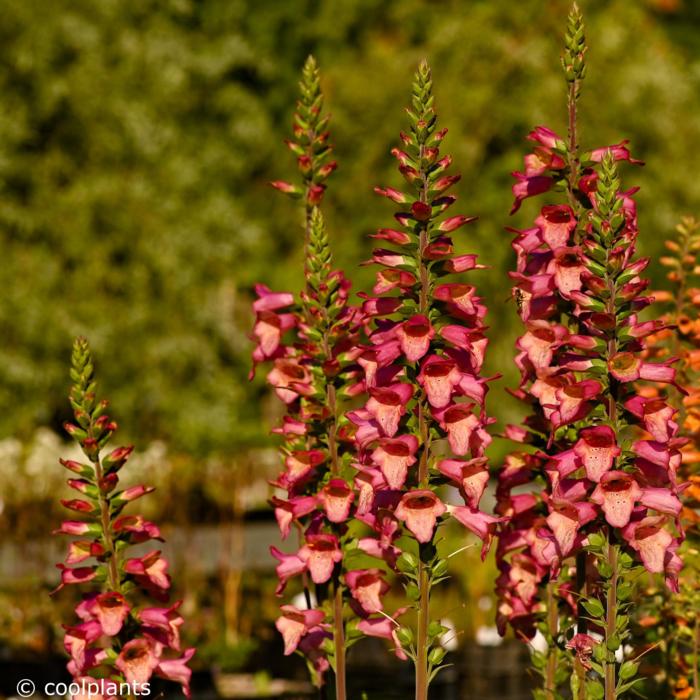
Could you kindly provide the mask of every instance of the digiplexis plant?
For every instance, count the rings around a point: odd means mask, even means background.
[[[387,633],[394,624],[393,639],[415,663],[416,699],[427,699],[428,685],[443,663],[445,652],[439,641],[447,629],[437,620],[430,620],[430,588],[447,576],[447,557],[438,550],[440,524],[450,515],[483,539],[485,554],[497,519],[479,510],[479,504],[489,477],[484,452],[491,439],[485,428],[491,421],[483,410],[488,381],[480,375],[487,343],[483,323],[486,310],[473,285],[458,281],[443,281],[445,277],[481,268],[473,254],[455,255],[451,234],[474,219],[463,215],[444,216],[456,198],[447,192],[461,177],[447,172],[452,158],[439,152],[446,130],[438,130],[429,66],[422,62],[415,76],[407,133],[401,133],[401,147],[392,150],[407,185],[407,192],[388,187],[375,190],[400,206],[395,218],[399,228],[381,228],[374,236],[393,247],[376,249],[370,262],[380,266],[372,296],[364,295],[363,312],[372,321],[369,343],[357,361],[363,367],[368,398],[364,406],[348,415],[356,425],[358,507],[356,516],[372,528],[375,536],[360,540],[359,547],[401,572],[408,598],[418,617],[414,627],[374,618]],[[461,493],[463,505],[446,504],[438,492],[448,483]],[[408,543],[402,554],[396,540],[403,535]]]
[[[297,156],[302,185],[274,181],[273,186],[291,196],[303,198],[304,212],[306,285],[298,303],[290,293],[274,293],[261,284],[257,286],[258,299],[253,306],[256,316],[254,361],[273,363],[266,379],[287,408],[282,427],[275,430],[283,436],[284,470],[274,483],[287,497],[274,496],[272,502],[283,539],[296,527],[302,543],[296,554],[285,554],[273,546],[272,553],[278,560],[279,596],[290,577],[303,576],[307,609],[283,605],[277,627],[284,639],[286,655],[298,650],[306,657],[314,682],[320,686],[329,664],[334,670],[336,699],[346,698],[345,652],[358,635],[354,626],[349,636],[345,624],[354,611],[363,616],[381,609],[380,594],[387,588],[379,572],[348,569],[344,557],[349,537],[348,526],[356,507],[350,444],[341,402],[363,387],[357,381],[359,367],[354,363],[361,313],[348,303],[350,284],[341,271],[332,271],[329,244],[320,208],[327,178],[336,166],[328,140],[328,115],[323,115],[319,73],[312,56],[304,65],[300,97],[294,119],[294,140],[286,142]],[[315,586],[315,597],[310,595],[308,578]]]
[[[569,127],[566,141],[547,127],[538,127],[528,136],[537,146],[525,159],[525,172],[516,174],[514,212],[525,198],[555,189],[565,192],[567,204],[544,205],[532,228],[516,232],[517,271],[511,275],[515,283],[514,294],[526,330],[517,342],[521,384],[516,394],[533,410],[522,427],[510,427],[509,436],[536,449],[512,455],[499,477],[499,514],[511,517],[502,530],[498,551],[501,627],[507,621],[528,638],[538,625],[547,640],[548,652],[534,661],[545,679],[537,697],[558,698],[560,659],[566,651],[574,654],[576,672],[570,677],[575,698],[617,698],[635,683],[637,663],[624,659],[623,646],[629,635],[627,608],[638,561],[651,573],[665,574],[668,586],[675,589],[681,561],[676,554],[682,535],[677,519],[681,507],[677,474],[681,445],[674,410],[663,398],[647,399],[635,393],[638,380],[677,385],[672,357],[656,364],[645,359],[646,337],[665,326],[662,320],[641,321],[639,313],[653,301],[643,293],[649,282],[640,277],[649,260],[636,257],[637,221],[633,190],[621,190],[616,161],[633,162],[625,143],[581,153],[578,147],[576,106],[585,69],[585,43],[581,16],[575,4],[570,14],[563,63],[569,88]],[[512,490],[534,480],[538,488],[527,492]]]
[[[181,601],[165,607],[149,605],[149,599],[166,605],[171,583],[167,561],[156,548],[138,556],[129,552],[132,546],[162,540],[158,527],[139,515],[123,514],[125,506],[154,490],[142,484],[119,490],[119,473],[132,453],[133,447],[117,447],[103,454],[118,426],[106,414],[108,401],[97,401],[92,358],[87,341],[79,337],[73,345],[70,400],[75,422],[66,424],[65,429],[80,445],[86,461],[61,460],[62,465],[74,474],[67,484],[79,494],[78,498],[61,501],[78,519],[64,521],[57,533],[74,536],[64,563],[59,565],[61,582],[56,591],[71,583],[87,590],[75,611],[79,621],[65,628],[64,645],[70,658],[68,670],[83,688],[83,697],[111,698],[126,694],[131,696],[148,695],[153,674],[180,683],[188,698],[191,671],[187,665],[195,650],[181,648],[180,631],[183,620],[178,611]],[[103,679],[98,691],[94,691],[96,679]]]

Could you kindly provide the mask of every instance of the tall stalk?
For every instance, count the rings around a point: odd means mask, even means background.
[[[654,574],[664,572],[670,587],[675,587],[680,563],[671,518],[681,510],[673,462],[680,461],[673,409],[662,399],[649,400],[635,391],[639,379],[660,384],[677,384],[670,358],[658,364],[646,360],[645,338],[665,326],[662,320],[640,321],[639,314],[652,300],[643,293],[649,282],[640,276],[649,260],[636,258],[637,224],[634,190],[622,191],[615,162],[640,163],[632,158],[625,142],[581,152],[578,145],[577,102],[585,69],[586,46],[581,15],[575,4],[569,15],[563,63],[568,84],[568,137],[564,140],[548,127],[538,126],[527,137],[537,145],[525,158],[524,172],[515,172],[513,214],[524,200],[563,185],[568,203],[543,205],[533,227],[517,231],[513,245],[517,254],[514,296],[526,330],[517,342],[521,382],[514,394],[530,404],[532,412],[520,426],[508,426],[508,437],[537,448],[511,454],[499,476],[498,512],[511,516],[502,527],[498,558],[499,626],[509,622],[522,637],[532,638],[538,628],[553,636],[542,611],[560,570],[576,576],[559,588],[574,588],[574,595],[560,594],[563,632],[549,647],[549,653],[566,638],[572,665],[571,688],[576,700],[600,700],[620,696],[637,681],[637,665],[629,661],[617,664],[615,658],[628,634],[626,613],[636,559]],[[536,699],[548,696],[553,666],[545,655],[533,653],[533,663],[546,685],[534,691]],[[588,633],[587,617],[607,633],[602,644]],[[522,491],[526,482],[536,485],[529,494]],[[567,609],[575,602],[576,621]],[[640,439],[640,426],[651,439]],[[520,585],[525,576],[533,585]]]
[[[343,558],[350,539],[348,524],[353,517],[355,496],[347,442],[340,439],[345,420],[342,403],[355,380],[356,368],[348,351],[358,343],[360,316],[357,309],[348,304],[350,285],[340,270],[332,270],[330,245],[320,206],[326,186],[325,181],[335,168],[328,139],[328,116],[324,114],[319,72],[313,57],[308,58],[303,70],[297,107],[294,117],[294,139],[286,142],[297,158],[300,184],[277,181],[270,184],[284,193],[303,200],[304,256],[305,283],[297,304],[292,294],[274,293],[259,284],[254,333],[259,343],[253,355],[255,361],[269,361],[274,366],[267,379],[288,409],[283,426],[285,468],[275,485],[287,491],[287,499],[272,498],[283,538],[288,535],[293,522],[302,537],[297,554],[287,555],[272,547],[272,554],[279,560],[280,594],[290,576],[301,574],[307,609],[284,606],[276,624],[285,639],[285,654],[291,654],[298,648],[305,654],[313,681],[321,687],[325,670],[332,667],[336,700],[346,700],[346,651],[353,641],[348,636],[346,627],[347,599],[351,596],[347,583],[349,572]],[[316,608],[312,606],[309,578],[315,587]],[[299,621],[304,625],[301,637],[297,633]]]
[[[478,505],[488,480],[484,451],[491,439],[484,427],[490,422],[483,410],[487,381],[480,376],[486,343],[483,321],[485,309],[473,286],[462,282],[442,283],[442,277],[479,268],[474,255],[453,255],[452,233],[473,219],[462,215],[442,217],[457,197],[446,193],[459,179],[459,175],[446,175],[452,157],[439,154],[446,129],[438,130],[430,69],[424,61],[415,73],[407,132],[401,132],[401,147],[392,150],[408,186],[406,192],[389,187],[374,190],[400,206],[395,216],[399,228],[380,228],[375,236],[399,249],[375,249],[372,261],[380,266],[373,297],[367,296],[363,310],[373,321],[369,344],[360,360],[365,370],[365,381],[370,397],[364,408],[349,415],[367,442],[359,445],[358,462],[373,484],[374,500],[368,519],[381,542],[391,533],[391,548],[381,544],[382,555],[393,568],[399,522],[414,542],[395,560],[415,614],[415,627],[400,625],[395,634],[404,654],[415,662],[415,700],[426,700],[431,681],[441,667],[446,652],[439,640],[447,629],[431,616],[431,589],[447,575],[447,558],[438,552],[437,527],[448,512],[483,540],[486,552],[497,519],[480,511]],[[465,500],[465,506],[446,506],[436,494],[441,485],[448,482],[456,484]],[[433,443],[446,440],[455,458],[439,459]]]

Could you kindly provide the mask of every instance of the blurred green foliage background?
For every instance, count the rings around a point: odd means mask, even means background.
[[[568,0],[323,0],[53,0],[4,0],[0,24],[0,436],[28,437],[39,425],[58,429],[66,414],[67,367],[72,336],[82,332],[92,341],[102,385],[129,437],[139,443],[158,438],[183,457],[232,456],[269,443],[264,381],[248,384],[251,285],[256,281],[292,291],[300,287],[302,240],[298,209],[267,186],[268,180],[293,176],[294,161],[281,142],[289,131],[299,69],[309,51],[319,59],[340,169],[331,179],[326,207],[336,259],[363,289],[374,273],[357,265],[371,254],[367,234],[391,221],[392,209],[372,193],[372,186],[400,183],[389,150],[396,143],[415,65],[426,56],[433,66],[438,110],[450,133],[444,146],[464,176],[457,188],[462,212],[481,216],[462,236],[462,250],[476,250],[491,268],[476,279],[490,306],[491,346],[489,368],[507,375],[494,389],[491,411],[502,421],[517,419],[517,408],[505,399],[504,386],[514,381],[511,361],[517,325],[506,274],[513,260],[505,225],[528,226],[536,205],[529,203],[510,221],[510,171],[520,168],[528,129],[542,123],[564,132],[565,89],[558,61]],[[646,168],[625,170],[625,185],[638,185],[643,252],[656,256],[680,213],[700,211],[700,6],[692,0],[582,0],[590,48],[581,119],[582,145],[592,147],[631,138],[634,155],[647,161]]]

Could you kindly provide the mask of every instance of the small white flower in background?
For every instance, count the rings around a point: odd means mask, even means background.
[[[502,644],[503,640],[495,626],[485,626],[483,625],[477,628],[475,638],[478,645],[486,647],[496,647]]]
[[[538,630],[537,630],[536,634],[529,643],[529,644],[533,651],[541,653],[545,653],[548,649],[548,644],[543,634]]]

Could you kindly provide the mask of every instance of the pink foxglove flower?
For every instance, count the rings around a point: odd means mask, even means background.
[[[676,508],[678,489],[676,470],[680,458],[675,411],[661,398],[649,404],[637,395],[634,383],[643,380],[664,385],[677,384],[672,359],[652,363],[643,354],[647,335],[663,324],[659,321],[640,321],[639,314],[650,302],[641,273],[649,262],[636,256],[638,225],[633,190],[622,190],[614,162],[640,163],[631,157],[625,143],[584,153],[578,150],[576,107],[585,68],[585,43],[581,15],[575,5],[570,14],[563,61],[569,90],[569,131],[566,139],[541,126],[528,137],[538,145],[535,153],[525,159],[527,175],[516,174],[514,211],[525,198],[550,189],[543,187],[523,188],[524,179],[537,178],[561,183],[568,201],[544,204],[530,229],[515,230],[516,269],[512,274],[515,302],[525,328],[517,343],[520,383],[514,394],[531,409],[522,426],[507,431],[529,449],[512,455],[500,475],[498,512],[508,518],[499,531],[498,568],[505,574],[511,571],[515,557],[535,561],[536,595],[522,596],[516,581],[504,574],[498,581],[502,629],[507,619],[521,635],[533,636],[537,619],[545,619],[550,654],[542,663],[547,691],[553,691],[562,631],[576,626],[577,643],[572,645],[578,700],[586,693],[585,658],[590,655],[586,610],[570,608],[570,586],[581,587],[587,580],[589,595],[596,596],[595,584],[610,592],[609,599],[616,602],[616,588],[629,571],[629,558],[621,559],[621,551],[631,555],[651,572],[665,571],[670,580],[676,575],[673,553],[683,533],[670,529],[669,510]],[[617,673],[612,652],[620,646],[624,628],[615,626],[619,609],[613,604],[598,624],[605,629],[602,684],[594,692],[614,698]],[[594,562],[609,573],[600,583]],[[640,428],[651,434],[638,440]],[[531,500],[523,501],[527,483]],[[597,599],[588,611],[601,609]]]
[[[356,482],[360,482],[361,519],[374,529],[374,538],[362,538],[358,544],[363,551],[398,567],[416,593],[419,622],[415,634],[416,697],[426,698],[428,683],[428,653],[438,642],[427,637],[430,585],[442,577],[448,565],[435,549],[440,523],[451,515],[489,545],[498,518],[477,511],[488,476],[483,453],[492,439],[485,428],[492,422],[485,413],[486,380],[481,374],[486,346],[483,302],[462,274],[481,268],[473,254],[453,255],[453,238],[473,217],[445,214],[457,198],[445,193],[459,178],[446,173],[452,159],[439,153],[446,130],[438,130],[433,104],[430,68],[423,62],[415,77],[409,130],[401,135],[402,147],[392,150],[407,184],[405,189],[375,188],[376,192],[397,205],[397,229],[380,229],[376,236],[391,247],[375,250],[369,263],[380,266],[373,298],[367,298],[362,309],[369,321],[369,342],[358,357],[369,396],[363,407],[348,414],[356,427]],[[437,491],[448,480],[454,482],[464,497],[468,514],[448,510]],[[381,629],[384,636],[399,635],[390,620],[363,620],[357,628],[371,635]],[[412,550],[397,558],[395,540],[402,533],[413,538]],[[465,460],[449,462],[449,451]],[[435,647],[433,659],[445,654]],[[439,468],[439,455],[448,457]]]
[[[283,637],[285,646],[284,651],[284,655],[290,655],[296,650],[303,636],[307,634],[310,630],[319,625],[324,619],[324,613],[320,610],[300,610],[291,605],[286,605],[281,607],[282,615],[276,622],[276,626]]]
[[[184,621],[177,611],[180,601],[167,608],[144,608],[142,604],[152,598],[158,601],[167,600],[171,581],[168,572],[168,563],[159,550],[152,550],[139,556],[128,556],[132,545],[161,539],[159,527],[137,515],[122,515],[122,510],[135,500],[151,492],[151,488],[141,485],[119,490],[119,474],[134,448],[121,446],[104,455],[102,450],[116,430],[116,425],[106,415],[107,401],[97,402],[94,393],[93,365],[87,341],[79,337],[74,343],[71,376],[74,382],[70,397],[76,423],[67,424],[66,429],[79,443],[86,457],[86,463],[62,460],[62,464],[72,472],[79,474],[80,479],[69,479],[68,484],[82,495],[79,501],[90,506],[77,508],[72,500],[64,503],[69,509],[82,513],[85,520],[64,522],[57,533],[83,537],[70,545],[65,564],[60,564],[61,582],[56,591],[66,585],[86,585],[85,593],[75,612],[82,622],[66,629],[64,645],[71,658],[68,668],[74,679],[82,683],[91,677],[135,684],[134,693],[139,695],[141,685],[149,682],[154,674],[178,682],[188,697],[191,671],[187,665],[195,649],[186,649],[182,657],[179,630]],[[174,676],[169,670],[177,663],[179,670]]]
[[[368,615],[383,610],[383,605],[382,596],[388,592],[389,586],[383,577],[381,569],[375,569],[352,570],[347,572],[345,578],[353,599],[361,606],[363,614]]]
[[[286,408],[282,426],[276,430],[284,440],[285,469],[272,484],[280,490],[271,500],[283,539],[294,530],[300,541],[299,551],[286,553],[270,548],[278,562],[278,596],[292,579],[300,579],[310,602],[309,581],[316,586],[319,609],[293,613],[286,605],[277,627],[284,636],[286,653],[298,648],[306,657],[315,684],[321,686],[326,669],[334,667],[336,697],[345,699],[345,616],[352,598],[345,585],[343,554],[348,533],[347,524],[364,505],[361,488],[359,498],[353,472],[349,467],[351,440],[342,402],[364,389],[355,349],[362,322],[361,310],[349,304],[350,284],[341,271],[332,270],[329,243],[320,209],[327,179],[336,167],[328,141],[327,116],[323,114],[318,68],[310,56],[302,72],[301,95],[294,118],[294,139],[286,143],[297,156],[301,183],[272,182],[273,187],[303,201],[305,240],[304,258],[305,286],[298,298],[288,293],[274,293],[262,284],[256,287],[253,364],[272,363],[266,379]],[[384,425],[391,426],[399,399],[392,407],[390,396],[378,396],[375,409]],[[378,289],[392,289],[407,282],[401,271],[377,281]],[[328,619],[328,627],[318,627],[321,619]],[[298,623],[301,618],[314,619],[310,624]],[[329,635],[333,652],[327,655]],[[376,421],[372,414],[367,423]]]

